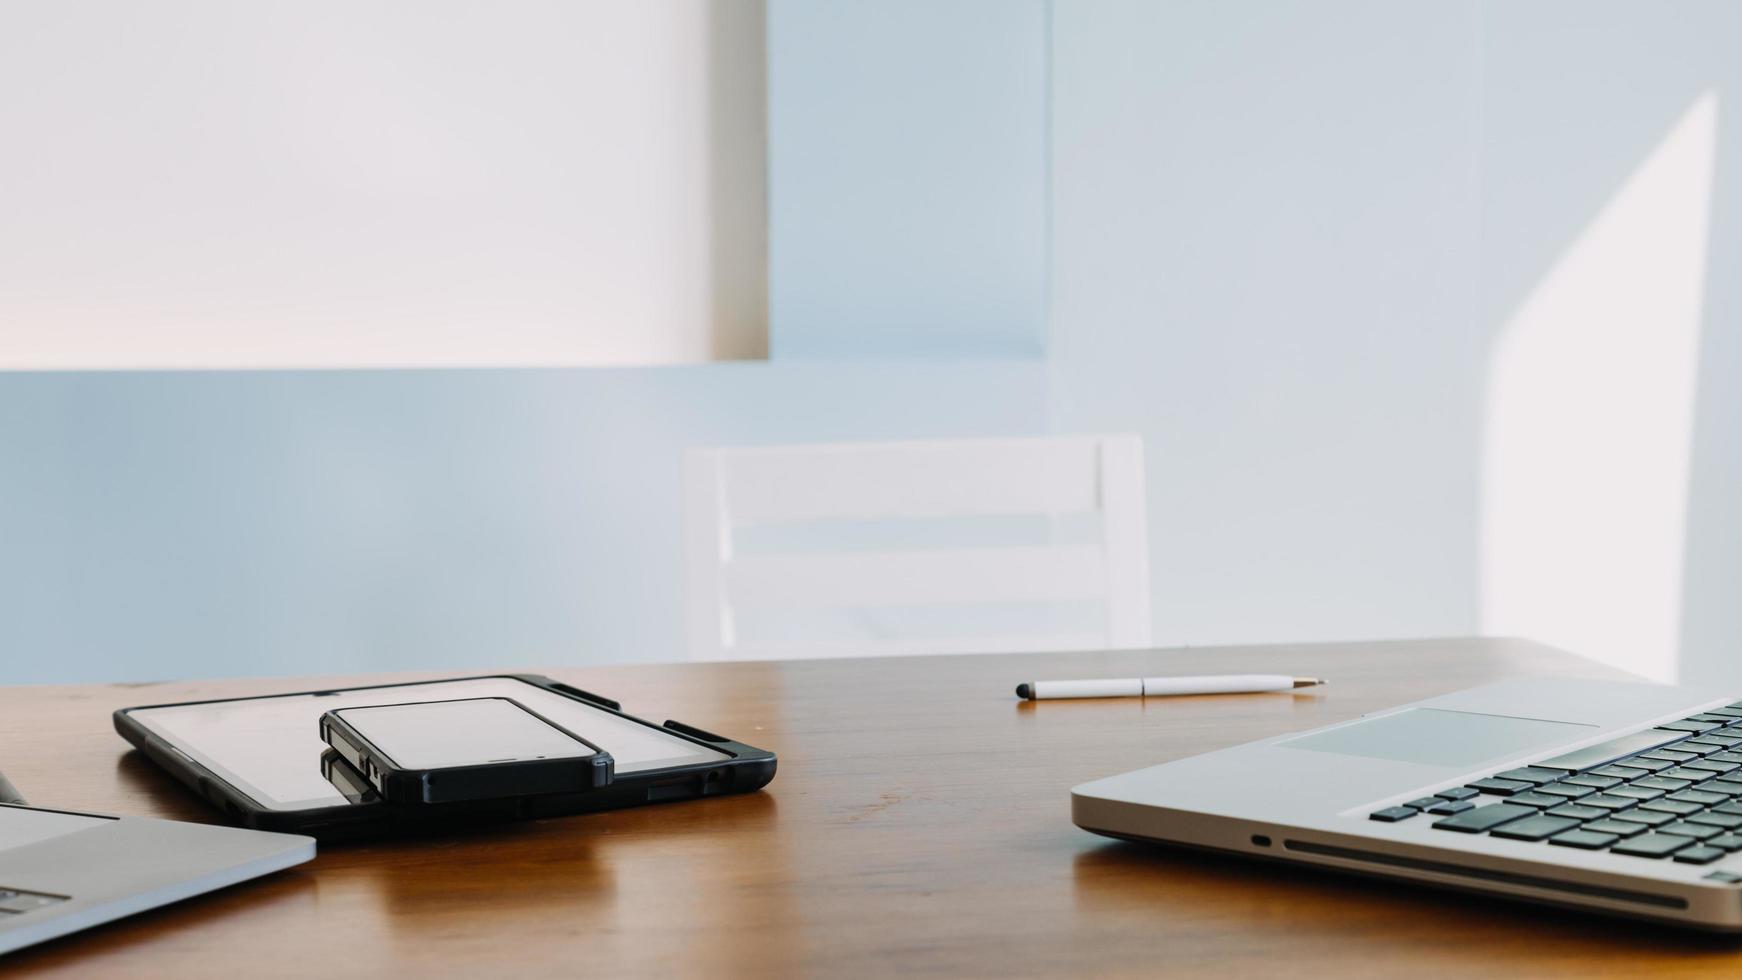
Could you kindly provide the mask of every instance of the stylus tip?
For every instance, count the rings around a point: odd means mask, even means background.
[[[1317,678],[1302,678],[1296,677],[1292,686],[1296,688],[1323,685],[1329,683],[1325,679]]]
[[[1027,681],[1016,686],[1015,693],[1019,698],[1028,699],[1032,699],[1033,697],[1031,684]]]

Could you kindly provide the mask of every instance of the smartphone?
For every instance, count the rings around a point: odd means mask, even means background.
[[[338,708],[323,713],[319,725],[322,740],[389,804],[437,804],[595,790],[611,784],[615,762],[607,751],[509,697],[471,698]]]

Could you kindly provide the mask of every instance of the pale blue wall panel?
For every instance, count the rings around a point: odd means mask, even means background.
[[[0,374],[0,681],[141,680],[175,677],[683,660],[679,461],[685,447],[723,444],[1025,434],[1044,430],[1044,367],[1030,362],[963,365],[740,365],[625,370]]]
[[[1038,356],[1045,348],[1046,233],[1046,4],[1041,0],[772,0],[768,10],[771,348],[775,357]]]

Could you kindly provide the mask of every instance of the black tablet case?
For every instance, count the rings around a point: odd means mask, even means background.
[[[115,710],[112,721],[118,733],[165,770],[229,816],[234,823],[254,829],[306,834],[323,841],[351,840],[437,829],[467,823],[566,815],[757,790],[773,779],[777,764],[775,754],[668,719],[662,727],[623,712],[619,703],[536,674],[503,674],[336,689],[350,691],[495,678],[519,680],[608,711],[632,722],[662,729],[668,733],[728,755],[727,759],[617,775],[609,785],[593,790],[441,804],[402,806],[378,799],[295,811],[268,809],[182,753],[130,717],[130,712],[179,705],[262,700],[257,697],[139,706]],[[334,691],[302,691],[273,696],[326,694]]]

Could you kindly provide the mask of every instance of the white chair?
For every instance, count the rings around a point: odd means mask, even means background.
[[[707,449],[686,454],[685,487],[689,647],[694,660],[1145,647],[1150,636],[1145,488],[1141,438],[1122,435]],[[1017,542],[986,544],[987,530],[1020,531]],[[964,632],[948,618],[958,614],[993,626]],[[943,630],[889,628],[901,617]],[[843,530],[861,539],[839,547]],[[809,636],[809,625],[830,624]],[[752,621],[775,629],[748,629]]]

